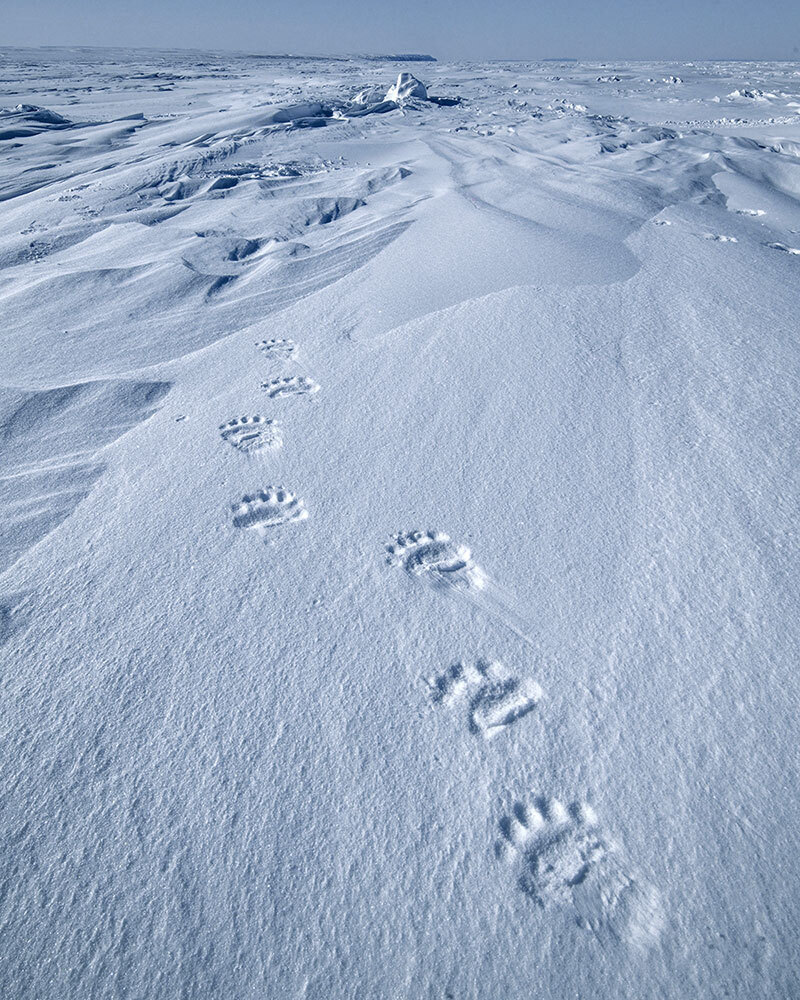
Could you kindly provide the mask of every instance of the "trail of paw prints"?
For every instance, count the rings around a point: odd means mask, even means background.
[[[510,866],[518,888],[535,904],[545,910],[554,906],[572,906],[579,925],[600,936],[607,934],[620,941],[639,947],[649,947],[657,942],[663,928],[664,920],[659,895],[653,888],[642,884],[625,872],[616,847],[603,832],[593,809],[586,802],[574,802],[567,808],[558,799],[538,796],[531,803],[516,802],[510,812],[499,820],[500,836],[495,844],[495,856]]]
[[[222,439],[238,451],[248,454],[254,453],[267,449],[279,449],[284,442],[280,425],[275,421],[260,415],[236,417],[221,425],[219,429]]]
[[[256,347],[269,359],[279,361],[284,361],[295,357],[298,349],[296,343],[290,339],[281,338],[283,339],[274,339],[264,340],[256,343]]]
[[[298,499],[293,493],[280,487],[270,486],[252,495],[245,495],[240,502],[232,506],[234,527],[256,531],[262,537],[267,534],[268,529],[306,519],[308,512],[302,500]]]
[[[534,710],[543,697],[542,689],[533,679],[516,677],[499,661],[480,660],[474,665],[456,664],[443,673],[427,681],[433,703],[457,708],[461,702],[466,706],[466,714],[469,731],[488,740],[502,733]]]
[[[461,544],[453,542],[446,533],[435,531],[412,531],[395,534],[386,546],[387,563],[392,566],[399,566],[409,574],[435,586],[455,587],[465,590],[480,590],[485,586],[486,576],[472,558],[469,548]]]
[[[261,383],[261,388],[267,393],[270,398],[280,398],[285,396],[314,394],[319,391],[320,387],[314,380],[306,376],[291,376],[272,380]]]

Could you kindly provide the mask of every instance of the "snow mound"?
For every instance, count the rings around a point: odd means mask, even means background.
[[[396,83],[388,89],[385,95],[385,100],[401,104],[405,101],[414,98],[424,100],[428,100],[427,89],[423,83],[408,72],[399,73]]]
[[[727,98],[731,100],[765,101],[772,98],[776,98],[774,94],[768,93],[758,89],[753,89],[744,88],[737,89],[728,94]]]
[[[358,92],[343,110],[345,116],[356,117],[396,110],[406,103],[421,100],[445,105],[458,103],[458,99],[432,99],[428,97],[426,86],[407,71],[399,74],[396,82],[385,92],[377,86],[368,87]]]
[[[367,106],[382,103],[385,99],[384,91],[382,87],[374,86],[362,90],[352,98],[352,103],[358,105]]]
[[[20,104],[12,108],[0,109],[0,140],[32,136],[44,131],[69,128],[74,124],[68,119],[49,109],[27,104]]]
[[[289,124],[298,127],[324,125],[326,120],[332,116],[332,110],[319,102],[305,102],[275,109],[267,118],[265,124]]]

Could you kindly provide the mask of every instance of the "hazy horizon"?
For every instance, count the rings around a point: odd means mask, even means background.
[[[442,3],[433,8],[417,0],[384,9],[365,19],[360,7],[348,1],[333,8],[317,0],[298,3],[278,2],[265,7],[248,0],[239,6],[238,16],[220,15],[218,7],[205,0],[178,0],[159,6],[147,0],[134,9],[88,0],[78,12],[52,0],[15,1],[7,8],[3,47],[58,46],[197,49],[271,55],[290,54],[316,56],[363,54],[426,53],[442,60],[526,60],[572,58],[583,60],[790,60],[800,58],[800,4],[777,0],[757,8],[740,0],[724,5],[718,0],[705,0],[693,5],[616,0],[600,5],[581,0],[566,5],[547,2],[523,11],[508,0],[500,0],[490,7],[470,0],[461,4]]]
[[[9,44],[0,45],[0,52],[32,50],[79,50],[136,51],[160,53],[179,52],[200,52],[269,59],[295,58],[300,59],[341,60],[362,58],[379,60],[383,57],[394,60],[405,58],[422,63],[458,61],[459,57],[446,57],[420,48],[359,50],[323,51],[283,49],[269,50],[243,47],[163,45],[144,44],[127,46],[114,43],[74,43]],[[467,61],[491,63],[522,62],[585,63],[647,63],[721,62],[744,63],[753,62],[800,63],[800,48],[797,53],[787,57],[725,56],[644,57],[619,55],[613,56],[551,55],[472,57],[460,57]]]

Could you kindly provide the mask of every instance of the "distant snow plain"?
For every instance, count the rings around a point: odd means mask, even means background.
[[[800,65],[785,63],[408,63],[120,50],[0,50],[0,427],[2,735],[0,978],[7,999],[124,998],[785,998],[800,996],[798,876],[798,288],[800,284]]]

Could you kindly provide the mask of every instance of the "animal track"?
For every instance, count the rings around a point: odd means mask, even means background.
[[[572,904],[578,925],[601,937],[645,950],[657,943],[666,923],[660,893],[653,886],[637,880],[624,870],[615,846],[601,834],[595,813],[588,804],[575,802],[568,809],[558,800],[538,797],[531,806],[518,802],[500,822],[501,838],[495,842],[495,856],[508,862],[516,869],[518,887],[543,908],[551,904]]]
[[[435,531],[398,532],[386,546],[388,564],[402,567],[407,573],[419,577],[436,586],[455,586],[461,589],[479,590],[484,587],[486,580],[484,573],[473,561],[470,550],[466,546],[453,542],[447,534]]]
[[[434,704],[444,703],[449,705],[463,698],[468,698],[468,721],[470,732],[481,734],[488,740],[502,732],[515,722],[534,710],[543,696],[542,688],[530,678],[520,679],[511,675],[502,663],[479,660],[475,666],[453,665],[446,672],[427,681]]]
[[[793,255],[800,256],[800,249],[789,247],[789,246],[779,242],[772,242],[765,245],[768,247],[774,249]]]
[[[722,235],[710,233],[706,233],[702,235],[704,239],[712,241],[730,243],[738,243],[738,239],[732,236]]]
[[[297,347],[296,343],[289,339],[271,339],[258,342],[256,346],[261,352],[271,359],[280,360],[287,360],[295,356],[297,352]]]
[[[766,214],[764,210],[758,209],[740,209],[736,210],[736,214],[753,217],[760,217]]]
[[[271,486],[252,495],[245,495],[238,504],[233,505],[233,523],[235,527],[254,530],[263,537],[268,528],[308,518],[308,512],[302,500],[283,488]]]
[[[273,420],[259,415],[251,416],[245,416],[237,417],[220,426],[221,437],[233,447],[242,452],[249,453],[267,449],[276,449],[282,446],[283,440],[280,425]]]
[[[320,387],[313,379],[305,376],[292,376],[290,377],[278,378],[261,384],[261,388],[272,398],[279,398],[284,396],[295,395],[313,394],[319,391]]]
[[[467,601],[495,619],[529,645],[534,645],[530,635],[530,625],[525,616],[521,615],[512,595],[491,578],[473,560],[469,548],[453,541],[444,532],[424,531],[401,532],[393,536],[385,547],[387,563],[392,566],[400,566],[410,575],[438,590],[444,595]]]
[[[572,890],[584,881],[610,849],[597,830],[597,819],[591,807],[584,803],[573,803],[568,809],[558,800],[538,797],[532,806],[517,802],[510,813],[500,821],[501,839],[496,842],[495,854],[511,863],[518,869],[518,886],[529,896],[543,907],[552,901],[561,902],[569,900]]]

